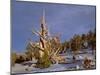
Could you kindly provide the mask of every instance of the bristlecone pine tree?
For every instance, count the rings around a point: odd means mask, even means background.
[[[43,68],[47,68],[48,67],[53,63],[57,63],[62,60],[64,60],[64,58],[60,56],[59,57],[59,53],[61,49],[60,50],[61,46],[60,41],[58,36],[57,38],[57,36],[52,38],[48,33],[48,30],[46,26],[45,18],[45,14],[43,11],[43,16],[41,20],[41,27],[40,31],[34,31],[33,29],[32,33],[37,35],[40,39],[38,43],[39,44],[33,44],[31,43],[29,48],[26,49],[32,51],[29,53],[31,57],[34,56],[34,58],[38,59],[37,60],[36,67]],[[33,55],[31,54],[33,51]],[[36,55],[37,54],[39,55]]]

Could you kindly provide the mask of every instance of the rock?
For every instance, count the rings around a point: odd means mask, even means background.
[[[37,64],[32,64],[31,67],[35,67],[36,65]]]
[[[83,67],[87,69],[91,68],[91,64],[92,60],[87,58],[85,58],[83,63]]]
[[[77,70],[81,68],[80,67],[79,65],[76,65],[76,68]]]

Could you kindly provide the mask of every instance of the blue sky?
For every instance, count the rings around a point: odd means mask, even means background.
[[[32,39],[33,41],[38,40],[38,37],[34,35],[32,35],[32,29],[39,30],[40,26],[40,20],[42,16],[43,12],[43,9],[45,9],[45,13],[47,26],[49,28],[50,34],[54,35],[56,34],[60,34],[60,37],[61,41],[68,40],[75,34],[81,34],[86,33],[90,30],[93,30],[95,27],[95,10],[96,10],[95,6],[91,6],[85,5],[87,6],[81,5],[64,4],[54,4],[46,3],[30,2],[20,2],[12,1],[12,5],[11,9],[12,9],[11,15],[12,31],[12,50],[18,51],[25,51],[26,46],[28,42],[28,39]]]

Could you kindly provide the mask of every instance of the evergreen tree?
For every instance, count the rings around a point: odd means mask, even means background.
[[[72,51],[76,54],[81,48],[81,39],[80,35],[74,35],[73,39],[71,41],[71,47]]]

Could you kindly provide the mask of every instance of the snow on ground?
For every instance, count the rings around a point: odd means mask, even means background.
[[[65,65],[57,64],[52,65],[48,68],[43,69],[32,67],[24,66],[20,64],[15,64],[14,68],[13,66],[12,69],[12,73],[29,73],[38,72],[42,72],[55,71],[67,70],[67,67],[63,66]],[[28,68],[28,70],[24,70],[27,68]]]
[[[76,64],[69,64],[71,65],[67,64],[68,65],[64,64],[54,64],[52,65],[48,68],[43,69],[32,67],[25,66],[18,64],[17,64],[13,67],[12,68],[12,73],[31,73],[40,72],[44,72],[57,71],[70,70],[67,68],[72,68],[72,65],[75,69],[76,68]],[[28,70],[24,70],[27,68],[28,68]]]
[[[12,73],[30,73],[41,72],[45,72],[58,71],[70,70],[83,69],[84,69],[82,66],[83,59],[87,57],[88,57],[88,58],[93,60],[93,64],[95,65],[95,55],[93,55],[91,50],[86,50],[88,52],[84,53],[82,53],[80,50],[79,54],[75,55],[77,62],[75,63],[71,63],[74,61],[72,59],[74,54],[70,53],[66,53],[61,55],[64,56],[66,58],[66,62],[70,62],[67,64],[54,64],[52,65],[48,68],[43,69],[32,67],[27,65],[15,64],[16,65],[12,67]],[[34,62],[30,61],[28,62],[24,62],[24,64],[30,63],[34,63],[35,64]],[[85,50],[83,51],[84,52],[85,52]]]
[[[27,66],[23,66],[20,64],[15,64],[14,68],[13,66],[12,69],[12,73],[25,73],[26,72],[25,69]]]

